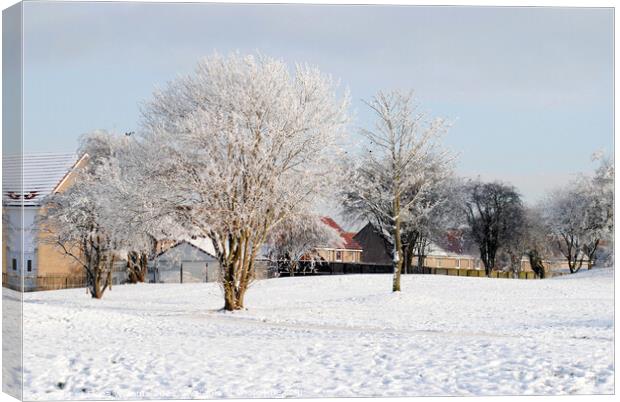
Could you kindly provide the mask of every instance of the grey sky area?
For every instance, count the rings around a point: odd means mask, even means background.
[[[576,172],[593,170],[590,154],[599,149],[613,152],[613,15],[611,9],[417,7],[389,6],[238,5],[113,3],[50,3],[28,2],[24,8],[24,147],[26,151],[74,151],[79,134],[100,128],[122,132],[137,129],[140,103],[148,99],[154,88],[182,73],[190,72],[199,58],[214,52],[260,52],[290,62],[307,62],[336,77],[351,91],[354,120],[350,130],[369,123],[371,116],[359,99],[370,98],[378,89],[413,88],[422,107],[433,115],[446,117],[454,123],[445,143],[460,155],[456,170],[462,175],[509,181],[516,185],[528,201],[536,201],[545,191],[570,179]]]

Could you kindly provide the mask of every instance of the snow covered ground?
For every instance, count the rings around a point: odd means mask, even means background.
[[[613,270],[599,269],[568,276],[545,280],[516,280],[439,276],[404,276],[402,293],[392,294],[390,275],[360,275],[272,279],[256,283],[246,297],[249,310],[232,313],[219,312],[222,302],[218,284],[150,284],[117,286],[100,300],[91,300],[83,289],[30,293],[25,295],[24,314],[25,399],[88,399],[282,397],[462,395],[613,393]]]

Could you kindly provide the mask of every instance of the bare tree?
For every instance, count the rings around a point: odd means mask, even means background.
[[[515,209],[511,222],[510,229],[507,237],[501,250],[507,258],[509,267],[514,277],[518,277],[522,269],[522,261],[525,255],[528,258],[532,271],[541,279],[545,277],[545,270],[544,261],[552,254],[549,242],[548,231],[541,214],[538,208],[525,208]]]
[[[497,253],[500,248],[509,244],[514,228],[521,225],[523,206],[519,195],[514,187],[496,182],[492,183],[483,183],[479,181],[473,181],[466,186],[467,197],[464,204],[464,208],[469,228],[469,234],[479,248],[480,256],[485,268],[485,272],[488,277],[495,268]]]
[[[310,215],[299,215],[280,222],[269,235],[267,239],[267,243],[270,257],[278,264],[285,263],[290,276],[294,276],[298,270],[300,262],[303,258],[305,264],[314,265],[314,262],[321,258],[314,252],[317,247],[340,247],[342,243],[342,239],[340,235],[336,230],[322,222],[318,216]]]
[[[528,246],[527,238],[528,234],[528,226],[526,221],[525,210],[524,208],[514,208],[512,215],[510,218],[510,225],[508,229],[502,246],[499,251],[507,257],[509,270],[513,275],[516,279],[521,271],[522,261],[523,257],[527,250]]]
[[[268,57],[233,54],[227,57],[216,55],[202,60],[192,74],[178,78],[162,90],[157,92],[143,110],[143,121],[140,141],[145,150],[145,175],[154,186],[147,189],[142,204],[156,215],[166,215],[189,234],[212,239],[219,263],[226,310],[243,309],[245,293],[254,278],[254,260],[270,233],[282,220],[307,211],[335,174],[327,162],[334,159],[336,140],[343,136],[346,120],[347,99],[337,96],[337,87],[331,78],[308,66],[297,65],[292,75],[285,63]]]
[[[462,194],[459,190],[459,186],[456,178],[449,176],[447,171],[445,176],[431,185],[420,201],[412,204],[405,232],[410,234],[413,240],[413,253],[417,259],[416,272],[421,273],[430,247],[433,243],[440,244],[445,238],[448,231],[462,225],[464,218],[461,206],[461,200]]]
[[[546,202],[545,211],[545,217],[551,233],[555,240],[557,248],[567,260],[570,273],[578,272],[582,268],[583,263],[587,256],[583,251],[583,244],[588,233],[587,217],[585,216],[586,206],[588,203],[588,197],[586,192],[576,186],[573,188],[568,188],[557,190],[551,193]]]
[[[423,202],[424,195],[432,185],[444,177],[451,159],[448,153],[439,149],[438,139],[445,133],[447,126],[443,120],[439,119],[428,120],[425,114],[419,111],[414,103],[413,94],[395,91],[388,93],[380,92],[367,104],[376,115],[376,123],[374,129],[361,131],[369,142],[368,152],[361,160],[351,165],[342,189],[343,207],[345,214],[357,220],[368,219],[392,246],[394,272],[392,290],[401,291],[401,274],[404,262],[411,257],[407,255],[407,247],[413,247],[412,240],[403,237],[404,222],[407,221],[413,205],[417,202]]]
[[[526,254],[529,260],[531,268],[539,278],[544,279],[546,275],[546,268],[543,262],[553,255],[551,242],[548,235],[549,231],[543,218],[543,214],[539,207],[535,208],[528,208],[526,211],[526,225],[527,229],[525,241],[526,250]]]

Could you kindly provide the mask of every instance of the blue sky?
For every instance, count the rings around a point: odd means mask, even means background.
[[[192,70],[198,58],[215,52],[259,52],[291,62],[307,62],[338,78],[351,91],[354,119],[351,129],[370,123],[370,114],[359,100],[371,97],[378,89],[415,89],[421,106],[431,114],[448,118],[454,124],[445,140],[448,147],[460,154],[457,164],[458,174],[513,182],[529,202],[536,201],[550,188],[568,181],[576,172],[593,170],[590,154],[602,148],[612,153],[613,137],[613,18],[612,9],[362,6],[169,4],[151,3],[52,3],[27,2],[24,7],[24,151],[73,151],[79,135],[98,128],[126,132],[136,130],[140,103],[148,100],[155,87]]]

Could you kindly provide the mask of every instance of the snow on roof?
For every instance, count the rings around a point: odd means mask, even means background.
[[[343,240],[343,244],[345,249],[356,250],[362,250],[362,246],[355,240],[353,238],[355,235],[355,233],[349,232],[345,232],[332,218],[325,216],[321,217],[321,221],[337,231]]]
[[[427,247],[427,256],[432,257],[449,257],[472,258],[477,258],[471,255],[463,253],[459,253],[447,251],[432,241]]]
[[[185,239],[188,243],[199,249],[212,256],[216,255],[214,246],[212,240],[208,238],[189,238]]]
[[[4,205],[21,205],[23,198],[23,206],[35,206],[40,205],[42,199],[53,191],[73,168],[78,160],[75,153],[32,153],[34,154],[10,155],[3,156],[2,191]],[[23,188],[22,185],[22,172],[23,174]]]
[[[154,256],[152,260],[160,260],[163,255],[167,259],[175,260],[181,262],[189,257],[192,258],[199,258],[200,254],[201,253],[210,257],[215,258],[212,254],[190,242],[189,240],[183,240],[176,242],[158,253]],[[186,254],[182,254],[182,249],[180,247],[186,244],[191,252],[190,255]]]

